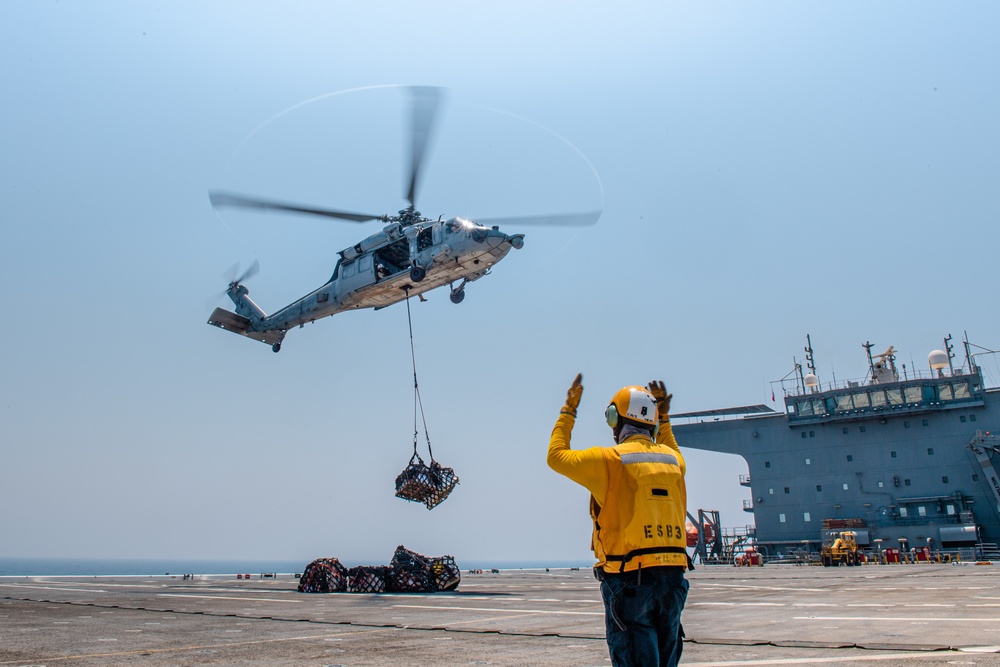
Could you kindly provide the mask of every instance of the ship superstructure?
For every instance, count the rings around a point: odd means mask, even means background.
[[[856,533],[858,545],[871,553],[896,548],[904,552],[916,549],[995,551],[1000,538],[1000,440],[991,434],[1000,431],[1000,388],[987,388],[967,340],[965,365],[956,369],[949,335],[944,349],[931,352],[928,371],[897,370],[894,347],[873,356],[871,343],[865,343],[870,368],[866,378],[822,385],[816,376],[810,343],[806,348],[809,374],[797,362],[792,373],[777,382],[784,397],[784,414],[762,405],[672,415],[674,430],[680,446],[739,455],[745,459],[749,473],[739,479],[753,494],[743,507],[754,516],[756,547],[770,557],[814,553],[839,530],[848,529]]]

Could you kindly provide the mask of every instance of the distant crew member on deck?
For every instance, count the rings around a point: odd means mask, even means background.
[[[594,568],[605,606],[606,633],[612,664],[616,667],[649,667],[678,665],[683,648],[680,618],[689,586],[683,574],[689,565],[686,549],[686,510],[685,463],[668,422],[671,397],[661,380],[652,382],[646,387],[630,386],[617,391],[604,414],[615,438],[615,446],[574,450],[570,448],[571,435],[583,390],[581,373],[577,375],[568,391],[566,402],[551,434],[547,462],[552,469],[590,490],[590,511],[593,522],[592,548],[598,561]]]

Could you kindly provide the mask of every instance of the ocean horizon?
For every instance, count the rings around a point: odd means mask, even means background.
[[[290,574],[300,574],[312,559],[302,560],[277,559],[273,560],[148,559],[47,558],[0,558],[0,576],[7,577],[52,576],[166,576],[190,574],[203,575],[250,574],[256,576],[263,573]],[[461,570],[480,569],[567,569],[572,567],[589,568],[593,561],[530,561],[488,561],[476,560],[462,561],[456,558],[456,563]],[[357,562],[342,560],[346,567],[361,565],[387,565],[388,559],[384,562]]]

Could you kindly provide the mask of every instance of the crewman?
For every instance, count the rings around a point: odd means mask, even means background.
[[[574,450],[570,448],[571,435],[583,390],[581,373],[577,375],[567,393],[567,397],[551,435],[547,459],[550,468],[585,487],[591,493],[590,512],[593,522],[592,549],[598,561],[594,567],[605,605],[606,635],[613,666],[620,667],[677,666],[683,649],[681,615],[689,587],[683,574],[690,564],[686,550],[686,508],[685,463],[668,422],[671,397],[662,381],[650,382],[647,387],[627,386],[616,392],[606,410],[605,417],[614,434],[615,446]]]

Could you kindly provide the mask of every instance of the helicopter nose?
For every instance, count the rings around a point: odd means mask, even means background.
[[[496,228],[488,230],[486,241],[491,248],[500,248],[505,242],[516,249],[523,247],[523,234],[508,235]]]

